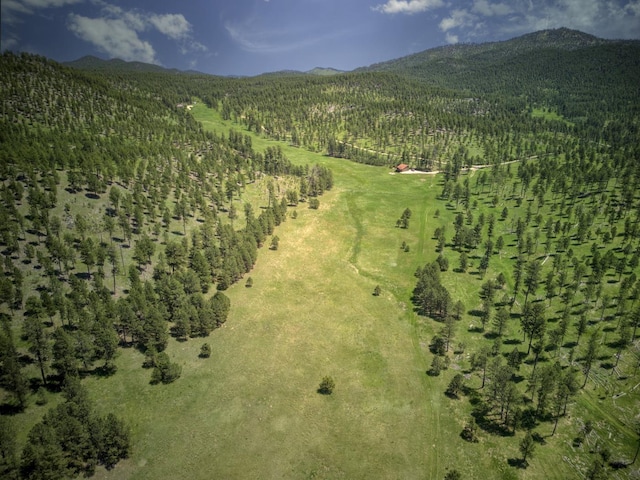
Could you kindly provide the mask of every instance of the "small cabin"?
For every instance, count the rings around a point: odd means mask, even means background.
[[[396,172],[401,173],[407,171],[409,168],[409,166],[405,164],[399,164],[396,168]]]

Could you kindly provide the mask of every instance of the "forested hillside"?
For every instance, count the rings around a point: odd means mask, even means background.
[[[536,32],[506,41],[481,44],[463,44],[440,47],[391,61],[362,68],[358,71],[390,71],[425,81],[432,84],[483,95],[512,96],[522,98],[533,106],[554,105],[560,114],[572,120],[579,119],[595,122],[614,111],[621,112],[629,109],[637,115],[638,86],[636,80],[640,67],[637,60],[640,49],[640,42],[604,40],[578,31],[563,28]]]

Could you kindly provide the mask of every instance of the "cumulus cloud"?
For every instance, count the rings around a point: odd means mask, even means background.
[[[141,38],[141,34],[150,30],[154,30],[179,43],[181,52],[185,54],[191,52],[204,52],[208,49],[202,44],[194,40],[191,34],[192,26],[182,14],[160,14],[148,13],[136,10],[126,10],[118,6],[105,3],[100,0],[93,0],[101,7],[101,16],[96,18],[90,18],[75,14],[70,14],[68,18],[68,29],[78,37],[90,43],[109,55],[129,61],[134,60],[150,63],[159,63],[154,49],[150,42]]]
[[[384,4],[382,4],[375,7],[373,9],[380,12],[390,14],[402,13],[407,14],[413,14],[423,12],[444,6],[444,0],[389,0]]]
[[[37,9],[54,8],[83,2],[85,0],[3,0],[0,4],[1,17],[2,23],[9,24],[14,23],[20,19],[18,17],[20,14],[25,15],[29,15],[35,13]]]
[[[456,28],[467,27],[472,26],[477,17],[471,14],[467,10],[461,9],[456,9],[451,12],[449,17],[443,18],[439,24],[439,28],[446,33],[447,31]]]
[[[182,14],[166,14],[164,15],[153,15],[149,18],[149,22],[160,32],[175,40],[184,39],[188,37],[191,31],[191,25]]]
[[[153,46],[148,42],[140,39],[135,28],[124,19],[90,18],[70,13],[68,27],[76,36],[92,44],[107,54],[127,61],[136,60],[149,63],[158,63]]]
[[[449,32],[447,32],[445,38],[447,43],[451,44],[455,44],[459,42],[459,37],[456,35],[452,34]]]

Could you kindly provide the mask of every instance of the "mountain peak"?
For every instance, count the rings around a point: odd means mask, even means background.
[[[562,27],[563,28],[543,30],[523,35],[511,41],[523,43],[531,42],[538,46],[546,46],[565,49],[573,49],[608,43],[609,41],[580,31]]]
[[[565,51],[572,51],[612,43],[614,40],[605,40],[583,32],[564,28],[544,30],[526,34],[508,40],[483,43],[463,43],[441,46],[396,59],[357,69],[355,70],[406,70],[421,66],[428,62],[448,62],[454,60],[469,59],[473,57],[479,58],[488,56],[501,57],[524,53],[539,49],[555,49]]]

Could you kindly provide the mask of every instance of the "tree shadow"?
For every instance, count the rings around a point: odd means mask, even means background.
[[[31,356],[26,354],[18,354],[18,363],[19,363],[21,367],[23,367],[34,364],[35,363],[35,359]]]
[[[92,374],[96,375],[97,377],[106,378],[110,377],[116,373],[117,369],[116,364],[106,364],[101,366],[93,368]]]
[[[521,469],[526,469],[528,465],[527,461],[520,458],[509,458],[508,460],[508,464],[513,467]]]
[[[23,412],[25,408],[13,403],[7,402],[0,404],[0,415],[4,416],[5,415],[10,416],[19,414]]]
[[[617,460],[609,462],[610,467],[615,470],[625,469],[629,467],[631,464],[626,462],[622,460]]]
[[[606,370],[610,370],[614,368],[614,363],[609,361],[605,362],[600,363],[600,367]]]
[[[540,434],[537,432],[533,432],[532,435],[533,440],[541,445],[545,445],[546,443],[545,437],[544,437]]]
[[[514,436],[514,433],[505,425],[499,421],[494,419],[488,418],[482,415],[479,415],[474,418],[476,418],[476,422],[479,428],[486,432],[490,434],[497,435],[503,437],[509,437]]]

